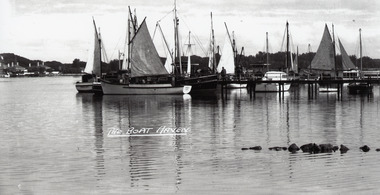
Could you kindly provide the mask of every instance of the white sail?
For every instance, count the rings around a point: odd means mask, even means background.
[[[89,51],[89,55],[88,58],[84,72],[88,73],[89,74],[94,74],[98,76],[100,76],[101,72],[101,67],[100,69],[101,63],[101,51],[98,34],[97,31],[95,22],[93,19],[94,29],[94,38],[92,43],[92,47]]]
[[[167,71],[167,72],[171,73],[173,72],[172,69],[173,60],[172,55],[169,53],[170,52],[165,50],[167,54],[166,56],[167,56],[164,66]]]
[[[234,74],[235,70],[235,63],[233,47],[229,36],[228,33],[225,38],[224,45],[222,51],[221,57],[218,65],[217,70],[220,73],[222,71],[222,67],[224,67],[226,69],[226,73],[229,74]]]

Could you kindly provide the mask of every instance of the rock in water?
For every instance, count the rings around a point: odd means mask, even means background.
[[[262,150],[262,147],[260,146],[254,146],[256,147],[251,147],[248,149],[253,150]]]
[[[329,144],[321,144],[319,145],[321,149],[321,153],[331,153],[333,150],[333,145]]]
[[[292,144],[288,147],[288,151],[293,153],[299,151],[300,150],[298,146],[294,143]]]
[[[248,150],[248,148],[241,148],[241,150]]]
[[[311,153],[312,152],[312,148],[313,144],[311,143],[307,144],[305,144],[300,147],[300,149],[304,152],[310,152]]]
[[[380,150],[380,148],[377,148],[376,151],[379,152]]]
[[[334,152],[338,150],[340,148],[337,146],[333,146],[333,150]]]
[[[371,149],[366,145],[363,146],[359,148],[364,152],[367,152]]]
[[[340,146],[340,151],[341,153],[345,153],[350,149],[347,147],[342,144]]]

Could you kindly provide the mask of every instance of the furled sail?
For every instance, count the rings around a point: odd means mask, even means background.
[[[144,20],[140,26],[134,37],[131,41],[131,77],[151,76],[156,75],[167,75],[169,74],[166,70],[161,61],[157,51],[150,36],[145,20]]]
[[[311,69],[316,70],[335,70],[334,55],[334,47],[332,43],[332,39],[328,28],[326,24],[323,36],[319,46],[316,54],[311,63]]]
[[[217,70],[220,73],[222,71],[222,67],[224,67],[226,69],[226,73],[229,74],[234,74],[235,70],[235,65],[234,61],[235,61],[234,57],[234,53],[233,48],[229,35],[227,34],[225,38],[224,45],[222,51],[221,57],[218,65]]]
[[[88,58],[84,72],[88,73],[89,74],[94,74],[98,76],[102,75],[101,74],[101,49],[99,36],[97,31],[95,22],[93,19],[94,29],[95,30],[94,42],[90,44],[93,45],[93,48],[89,50],[89,54]]]
[[[339,43],[339,45],[342,57],[342,66],[343,70],[345,70],[356,69],[355,65],[352,62],[349,57],[340,40],[341,39],[338,39]]]

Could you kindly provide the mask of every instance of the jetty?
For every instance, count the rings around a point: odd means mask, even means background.
[[[222,95],[226,94],[227,86],[229,84],[246,84],[248,92],[250,95],[250,97],[255,97],[256,93],[256,85],[265,83],[266,84],[276,84],[279,86],[278,90],[280,98],[285,91],[283,86],[286,84],[298,85],[301,84],[308,85],[308,94],[309,98],[314,98],[318,92],[318,85],[329,86],[335,86],[337,89],[338,98],[341,98],[343,94],[343,85],[346,84],[355,83],[359,81],[363,83],[367,83],[368,85],[375,84],[380,84],[380,79],[378,78],[375,79],[371,78],[366,79],[342,79],[320,80],[316,79],[310,80],[312,79],[298,80],[280,80],[276,81],[270,80],[258,80],[254,79],[248,80],[219,80],[218,82],[221,86],[221,91]]]

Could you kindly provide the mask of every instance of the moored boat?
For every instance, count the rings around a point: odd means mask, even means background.
[[[359,81],[363,78],[362,77],[362,46],[361,33],[361,29],[359,29],[360,50],[360,65],[359,80],[358,82],[352,83],[351,83],[347,86],[350,94],[361,94],[372,93],[373,87],[370,83],[362,82]]]
[[[93,23],[95,31],[94,41],[93,44],[93,48],[89,51],[89,55],[84,72],[86,73],[81,77],[81,79],[80,83],[79,81],[75,84],[76,88],[79,93],[101,93],[102,91],[101,89],[99,80],[98,80],[102,73],[101,66],[102,61],[101,57],[102,53],[101,44],[101,39],[100,35],[97,31],[95,21],[93,18]]]
[[[133,31],[134,36],[131,40],[128,36],[127,43],[128,52],[126,55],[127,69],[130,69],[130,74],[124,76],[128,78],[123,78],[123,82],[113,82],[105,80],[101,80],[101,84],[104,95],[152,95],[175,94],[188,94],[191,90],[191,86],[186,85],[182,86],[168,73],[161,61],[151,38],[146,23],[145,18],[138,29],[134,32]],[[138,23],[135,20],[134,24]],[[131,32],[127,32],[128,35]]]
[[[277,71],[270,71],[266,72],[263,78],[263,80],[272,81],[285,81],[289,80],[288,76],[285,72]],[[279,92],[280,90],[280,84],[278,83],[260,83],[256,85],[255,91],[258,92]],[[287,91],[290,89],[291,85],[290,83],[284,83],[283,88],[281,91]]]

